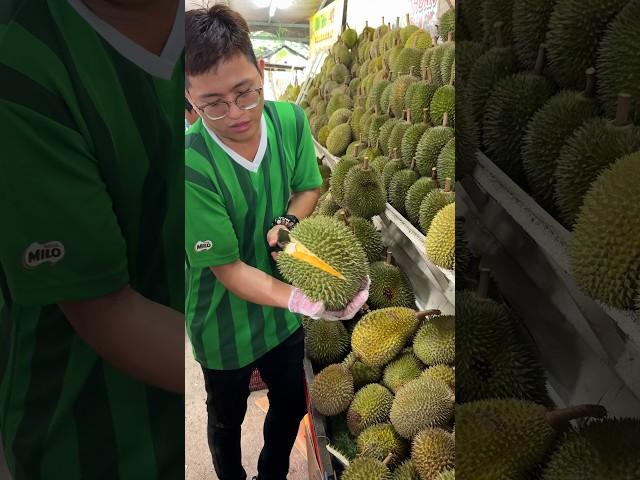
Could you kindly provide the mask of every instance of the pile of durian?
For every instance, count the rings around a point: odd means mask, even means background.
[[[397,19],[395,28],[383,23],[376,29],[366,26],[360,34],[351,29],[346,29],[325,60],[320,73],[312,79],[306,97],[301,104],[309,119],[312,134],[329,153],[340,158],[330,180],[330,191],[321,200],[318,211],[324,215],[333,215],[341,208],[358,217],[369,219],[383,212],[387,202],[426,235],[425,246],[427,257],[438,266],[452,270],[455,265],[454,244],[455,134],[455,75],[454,10],[449,10],[440,20],[440,36],[447,40],[439,44],[426,31],[408,23],[401,28]]]
[[[638,37],[640,30],[640,0],[539,0],[466,0],[458,7],[456,101],[458,177],[462,178],[475,167],[475,151],[479,148],[554,217],[573,233],[569,253],[572,272],[578,286],[597,301],[618,309],[640,309],[640,100],[640,61]]]
[[[464,221],[457,219],[457,259],[456,278],[464,290],[456,291],[456,319],[458,327],[455,369],[457,382],[455,415],[457,435],[456,478],[464,480],[493,480],[498,479],[521,480],[564,480],[582,478],[593,480],[620,480],[640,477],[640,420],[636,418],[606,418],[606,408],[596,405],[583,405],[558,409],[548,396],[546,375],[537,348],[519,318],[504,302],[488,271],[479,268],[480,260],[470,253],[464,231]],[[568,424],[571,419],[581,419],[578,427]]]

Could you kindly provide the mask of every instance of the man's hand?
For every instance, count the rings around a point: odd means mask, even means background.
[[[356,315],[367,300],[369,293],[370,280],[368,276],[361,289],[350,303],[343,309],[339,311],[327,311],[324,305],[324,302],[320,301],[315,302],[307,297],[303,292],[296,288],[294,288],[289,299],[288,307],[291,312],[304,315],[313,319],[336,320],[350,320]]]
[[[286,226],[282,225],[276,225],[268,231],[267,236],[267,242],[270,247],[276,246],[278,237],[278,231],[282,229],[289,231]],[[278,259],[277,258],[277,252],[272,252],[271,255],[274,260]]]

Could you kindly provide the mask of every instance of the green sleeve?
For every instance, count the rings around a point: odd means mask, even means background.
[[[294,111],[299,140],[296,153],[296,159],[291,186],[292,192],[299,192],[318,188],[322,186],[323,180],[317,162],[315,148],[308,121],[304,112],[298,105],[292,104]]]
[[[228,264],[239,259],[239,250],[236,234],[222,198],[209,178],[205,175],[187,166],[185,173],[186,184],[185,189],[185,248],[188,261],[191,266],[197,268],[203,268]]]
[[[0,262],[6,275],[11,295],[16,303],[41,305],[101,297],[122,287],[128,283],[128,271],[126,246],[106,187],[102,179],[96,159],[86,141],[70,124],[14,103],[0,101],[0,124],[11,127],[12,135],[4,135],[0,160],[0,216],[4,231],[0,238]]]

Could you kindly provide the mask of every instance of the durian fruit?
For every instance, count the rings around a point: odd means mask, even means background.
[[[467,95],[463,95],[462,98],[458,96],[456,102],[456,113],[457,117],[455,149],[456,163],[456,178],[460,180],[472,173],[477,163],[477,155],[480,145],[480,134],[478,125],[473,115],[470,102]]]
[[[278,256],[277,266],[284,278],[300,289],[313,301],[323,301],[328,310],[341,310],[351,302],[369,274],[369,267],[365,253],[354,235],[344,224],[333,218],[322,216],[317,216],[302,220],[290,233],[291,239],[301,243],[319,258],[341,274],[343,278],[339,278],[328,273],[297,258],[295,253],[290,253],[288,244]]]
[[[362,144],[359,140],[355,140],[349,144],[346,151],[344,156],[353,157],[353,158],[357,158],[358,153],[360,148],[361,148]]]
[[[555,183],[554,175],[557,165],[559,155],[562,148],[571,134],[587,120],[598,115],[599,109],[597,102],[593,97],[595,82],[595,70],[590,68],[587,72],[591,79],[584,93],[568,90],[564,90],[548,100],[538,112],[532,117],[523,140],[522,155],[524,170],[531,193],[538,203],[548,210],[553,209],[553,194]]]
[[[401,151],[401,147],[402,139],[405,133],[411,126],[411,122],[406,120],[408,113],[407,111],[404,111],[401,120],[397,122],[391,131],[388,141],[387,146],[388,152],[393,154],[395,149],[397,149],[399,154]]]
[[[313,405],[321,414],[329,416],[338,414],[347,410],[354,397],[354,389],[352,376],[347,366],[340,364],[333,364],[326,367],[316,375],[310,388],[310,394]]]
[[[410,187],[417,181],[420,176],[414,169],[415,167],[415,159],[409,168],[406,168],[395,173],[391,179],[387,193],[389,202],[400,214],[406,217],[405,204],[406,195]]]
[[[342,322],[320,320],[310,320],[305,331],[305,347],[308,358],[316,365],[320,367],[324,367],[330,364],[342,361],[348,353],[350,349],[350,336]]]
[[[403,385],[421,375],[422,369],[422,365],[415,355],[411,351],[400,355],[386,366],[383,373],[383,384],[395,394]]]
[[[406,23],[405,27],[400,28],[399,32],[401,43],[405,44],[411,36],[416,32],[420,30],[420,28],[410,23],[410,16],[407,12],[406,17]],[[399,17],[395,20],[397,21],[396,28],[399,28],[400,23],[399,22]]]
[[[326,126],[321,127],[318,134],[318,142],[322,145],[326,147],[327,144],[327,140],[331,131],[331,129],[328,125],[324,125]]]
[[[405,200],[405,210],[407,214],[407,219],[415,226],[419,226],[420,207],[423,200],[429,192],[437,189],[437,182],[431,178],[426,176],[418,179],[408,190]]]
[[[344,123],[337,126],[331,130],[327,138],[326,143],[327,150],[333,155],[340,156],[345,152],[352,139],[351,127],[348,123]]]
[[[439,365],[435,365],[428,368],[423,371],[422,375],[427,377],[436,379],[441,381],[447,384],[452,390],[455,389],[455,372],[452,367],[445,365],[441,364]]]
[[[558,2],[553,9],[549,22],[545,42],[547,46],[549,64],[548,68],[556,83],[562,87],[583,90],[585,85],[584,71],[591,66],[595,65],[597,48],[607,26],[622,8],[630,1],[628,0],[564,0]]]
[[[315,138],[318,138],[319,132],[322,127],[326,125],[328,121],[328,117],[324,114],[319,114],[310,120],[310,128],[312,133]]]
[[[455,265],[455,202],[446,206],[440,210],[433,219],[426,234],[425,249],[427,257],[435,264],[445,269],[454,269]]]
[[[381,233],[377,230],[371,221],[361,217],[355,216],[351,216],[344,219],[345,224],[349,227],[356,237],[363,248],[370,264],[380,260],[384,249]]]
[[[539,0],[535,2],[531,2],[526,0],[513,0],[513,46],[520,65],[524,70],[533,70],[535,65],[539,45],[544,43],[547,30],[547,26],[553,9],[559,0]]]
[[[444,190],[433,190],[426,195],[421,204],[419,212],[419,222],[420,230],[426,235],[434,217],[446,206],[454,202],[455,200],[455,194],[450,189],[450,182],[446,182]]]
[[[389,119],[389,115],[383,114],[379,115],[375,113],[370,122],[367,139],[370,145],[374,145],[378,138],[379,134],[380,127]]]
[[[501,79],[517,72],[516,56],[514,50],[505,43],[503,33],[503,22],[498,22],[494,25],[495,31],[496,46],[482,55],[475,63],[471,71],[468,81],[464,80],[468,93],[468,97],[470,101],[474,116],[479,121],[481,121],[485,110],[485,105],[491,94],[496,83]]]
[[[433,42],[432,38],[430,34],[424,30],[420,29],[412,33],[405,44],[405,48],[416,48],[423,51],[426,49],[431,47]]]
[[[330,75],[332,80],[339,84],[342,84],[349,80],[349,69],[343,64],[339,63],[334,65],[331,71]]]
[[[381,111],[385,112],[390,111],[390,106],[391,94],[393,87],[393,83],[390,82],[385,89],[384,89],[380,98],[380,103]]]
[[[461,41],[456,43],[456,48],[455,59],[457,74],[457,80],[455,86],[460,94],[463,90],[464,85],[468,82],[474,65],[478,58],[482,56],[483,52],[482,44],[470,41]]]
[[[396,468],[393,473],[393,480],[420,480],[416,469],[413,462],[410,458],[405,460],[398,466]]]
[[[357,457],[344,471],[340,480],[393,480],[392,474],[388,467],[384,463],[374,458],[368,457]],[[392,456],[390,454],[388,458],[389,460]]]
[[[448,84],[455,85],[455,62],[456,58],[455,47],[454,43],[450,48],[445,51],[441,61],[440,70],[440,74],[442,81],[444,85]]]
[[[390,423],[383,423],[370,426],[361,432],[356,439],[356,444],[358,455],[362,457],[374,458],[378,460],[384,460],[389,454],[393,454],[388,464],[391,468],[407,457],[409,449],[407,443],[394,429]]]
[[[484,37],[482,18],[482,6],[485,0],[466,0],[456,6],[461,18],[461,23],[469,33],[473,42],[482,42]]]
[[[413,341],[413,351],[417,358],[423,363],[427,365],[439,365],[443,364],[450,365],[454,363],[455,359],[455,316],[436,316],[429,319],[418,331]]]
[[[440,473],[439,475],[434,478],[434,480],[455,480],[455,469],[451,469],[453,470],[448,470]]]
[[[430,125],[428,122],[428,110],[426,107],[423,112],[423,122],[411,125],[405,132],[401,141],[401,157],[405,166],[410,167],[414,158],[417,145],[423,134]],[[409,120],[411,123],[411,112],[408,110]],[[417,83],[412,84],[417,86]]]
[[[398,172],[404,169],[404,165],[402,161],[398,156],[398,150],[396,147],[393,151],[393,156],[391,160],[386,163],[383,169],[383,174],[382,174],[385,191],[388,192],[392,178]]]
[[[351,49],[355,46],[358,39],[358,36],[356,31],[348,27],[348,24],[347,27],[341,34],[341,38],[343,42],[347,48]]]
[[[386,196],[382,176],[374,169],[369,166],[369,159],[365,157],[364,162],[351,168],[348,172],[344,182],[344,193],[343,204],[351,213],[368,220],[384,211],[386,204]]]
[[[420,70],[420,64],[423,54],[423,50],[408,47],[402,49],[391,65],[391,70],[400,74],[411,74],[409,75],[419,74]]]
[[[494,37],[494,26],[496,22],[502,22],[503,26],[502,28],[505,45],[511,45],[513,40],[512,31],[512,22],[513,6],[514,0],[484,0],[482,7],[482,22],[484,34],[484,43],[488,46],[492,44]]]
[[[430,121],[429,108],[434,94],[438,87],[430,82],[430,69],[425,79],[410,84],[405,95],[405,105],[408,112],[408,117],[412,123],[416,124],[421,122],[430,125]]]
[[[327,417],[327,423],[329,428],[331,441],[330,440],[330,445],[348,460],[351,461],[356,457],[357,451],[354,438],[349,434],[346,422],[346,415],[343,413],[338,415]]]
[[[434,47],[431,55],[429,61],[429,68],[430,68],[433,81],[436,84],[441,85],[445,84],[442,74],[443,64],[444,64],[443,60],[450,49],[454,48],[455,43],[451,41],[447,41]]]
[[[450,178],[452,185],[455,185],[456,163],[456,142],[454,137],[443,147],[437,160],[437,178]]]
[[[358,160],[362,162],[366,158],[372,160],[376,158],[381,155],[380,151],[377,147],[377,142],[373,145],[368,145],[363,151],[359,153]],[[373,124],[373,119],[372,122]]]
[[[353,106],[353,102],[350,96],[343,93],[336,93],[332,94],[327,104],[326,110],[326,114],[330,117],[334,112],[340,108],[346,108],[351,109]]]
[[[358,161],[352,158],[342,158],[335,167],[330,179],[330,187],[334,201],[339,205],[343,205],[345,190],[345,180],[350,169],[360,163]]]
[[[332,129],[341,124],[345,123],[349,123],[352,113],[349,109],[345,108],[340,108],[333,113],[329,119],[327,124],[330,129]]]
[[[372,383],[361,388],[355,395],[347,412],[346,418],[349,431],[353,436],[357,436],[365,429],[373,425],[388,422],[391,407],[393,400],[393,394],[386,387],[376,383]]]
[[[624,480],[638,477],[640,470],[640,458],[638,454],[637,444],[640,437],[640,420],[629,418],[617,418],[591,422],[577,431],[568,433],[562,440],[552,455],[543,475],[542,480],[563,480],[577,478],[587,478],[595,480]]]
[[[423,79],[428,79],[429,83],[433,83],[435,87],[439,86],[439,82],[433,81],[433,74],[431,71],[431,59],[435,49],[435,45],[434,47],[426,48],[423,53],[421,61],[420,74]]]
[[[352,132],[352,138],[359,138],[360,134],[360,121],[365,111],[362,107],[355,107],[349,121]]]
[[[432,169],[437,166],[437,159],[445,145],[454,137],[454,130],[448,124],[448,113],[444,113],[442,125],[433,127],[426,130],[420,139],[416,147],[415,155],[416,161],[416,167],[421,176],[431,175]]]
[[[350,67],[353,61],[353,56],[349,48],[343,43],[339,40],[332,48],[332,54],[334,55],[336,63],[343,63],[346,67]]]
[[[376,309],[392,307],[398,307],[415,308],[415,295],[407,277],[402,270],[393,264],[391,253],[388,252],[386,261],[379,261],[371,264],[370,269],[370,276],[371,282],[369,290],[369,303],[372,308]]]
[[[456,19],[455,12],[454,8],[450,8],[440,16],[438,24],[438,31],[439,35],[443,38],[448,38],[449,32],[454,33],[455,38],[455,27]]]
[[[409,338],[413,335],[421,319],[414,310],[402,307],[392,307],[372,311],[364,316],[356,325],[352,333],[352,350],[365,364],[377,367],[384,366],[396,356],[404,346]]]
[[[368,109],[361,115],[358,127],[361,136],[367,135],[368,133],[369,122],[372,116],[375,114],[374,109],[370,108],[372,109]],[[363,142],[365,138],[361,137],[361,141]]]
[[[544,48],[541,46],[536,69],[533,73],[521,73],[512,75],[499,81],[485,106],[486,110],[483,119],[483,139],[487,154],[503,171],[518,183],[524,183],[524,175],[521,158],[522,140],[529,122],[531,118],[536,112],[554,93],[554,87],[550,81],[541,74],[544,63]]]
[[[626,2],[626,6],[622,10],[608,26],[606,32],[599,45],[597,61],[598,75],[598,93],[604,104],[607,114],[611,116],[615,113],[617,96],[620,91],[630,94],[632,100],[631,117],[636,125],[640,125],[640,83],[637,78],[637,74],[629,73],[640,71],[640,62],[636,53],[638,49],[637,40],[637,33],[640,28],[640,3],[636,0]]]
[[[383,155],[389,157],[391,152],[389,152],[388,148],[388,144],[389,138],[394,127],[401,120],[393,118],[389,118],[382,126],[379,131],[378,143]]]
[[[376,108],[377,106],[379,112],[387,112],[382,107],[380,103],[382,94],[387,87],[391,82],[387,79],[384,79],[374,82],[373,86],[369,94],[367,101],[367,108]]]
[[[371,167],[377,171],[382,176],[385,165],[389,162],[390,158],[384,155],[375,158],[371,163]],[[384,178],[383,180],[383,187],[384,185]],[[385,193],[385,199],[386,197],[386,191]]]
[[[548,403],[545,373],[538,355],[531,344],[526,342],[522,332],[517,329],[509,309],[505,306],[484,298],[485,291],[479,295],[466,291],[458,291],[456,295],[456,321],[459,331],[457,340],[456,359],[457,393],[459,403],[490,398],[519,398],[544,404]],[[484,286],[489,283],[485,272],[486,281],[480,281]]]
[[[435,92],[431,101],[430,110],[431,122],[435,125],[441,125],[443,122],[444,114],[448,113],[448,121],[453,128],[455,125],[455,88],[450,84],[441,87]]]
[[[345,365],[350,365],[350,371],[353,377],[354,391],[356,391],[369,384],[378,382],[382,377],[382,369],[378,367],[371,367],[358,360],[355,354],[352,351],[345,359],[343,363]]]
[[[640,205],[640,151],[621,158],[604,170],[589,189],[577,219],[569,251],[571,270],[577,285],[590,296],[607,305],[622,309],[633,309],[637,293],[640,288],[640,215],[638,209]]]
[[[421,376],[402,386],[397,392],[392,405],[390,415],[391,423],[399,434],[405,438],[412,438],[425,428],[446,426],[453,417],[454,403],[453,393],[445,383],[438,380]]]
[[[427,428],[419,432],[412,441],[411,458],[418,472],[420,479],[432,479],[437,477],[441,473],[449,470],[455,467],[455,457],[456,449],[454,435],[451,433],[441,428]]]
[[[334,200],[331,191],[327,191],[327,193],[320,197],[316,209],[316,215],[322,215],[331,217],[341,208]]]
[[[556,439],[556,430],[567,426],[568,420],[588,416],[602,417],[606,412],[604,408],[596,406],[580,406],[552,412],[548,412],[543,406],[531,402],[514,399],[493,399],[474,402],[461,405],[456,408],[456,444],[457,450],[456,467],[456,478],[464,480],[493,480],[497,479],[522,480],[528,479],[539,463],[543,461]]]
[[[571,135],[561,150],[555,173],[555,201],[561,221],[569,227],[573,226],[586,193],[601,172],[618,158],[636,151],[640,149],[640,127],[629,124],[628,117],[628,107],[630,98],[626,95],[620,95],[619,104],[619,112],[613,122],[603,118],[595,118],[586,122]]]
[[[394,116],[398,118],[402,117],[405,109],[404,99],[408,86],[413,83],[418,81],[416,77],[411,73],[399,76],[392,84],[392,88],[390,94],[390,106]],[[414,70],[410,67],[411,71]]]

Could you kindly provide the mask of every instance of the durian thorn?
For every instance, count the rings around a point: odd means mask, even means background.
[[[588,98],[595,98],[595,82],[596,68],[591,67],[586,70],[585,74],[586,78],[586,85],[584,93],[584,96]]]
[[[444,112],[443,115],[443,119],[442,126],[447,127],[448,127],[449,121],[448,112]]]
[[[440,315],[441,311],[437,309],[430,309],[432,310],[427,310],[418,312],[416,313],[416,317],[418,320],[422,320],[429,316],[433,316]]]
[[[390,463],[394,456],[394,454],[390,452],[387,456],[383,461],[382,463],[386,466]]]
[[[445,177],[445,182],[444,191],[448,193],[449,192],[451,192],[452,183],[452,179],[448,177],[446,179]]]
[[[453,31],[449,31],[448,34],[448,42],[452,42],[453,40]]]
[[[476,294],[478,298],[485,299],[488,297],[489,286],[490,282],[490,269],[482,266],[479,270],[479,277],[477,290]]]
[[[437,167],[432,167],[431,178],[433,181],[437,183],[438,178],[437,177]]]
[[[538,49],[538,53],[534,69],[534,73],[538,75],[542,75],[544,69],[545,61],[545,52],[546,46],[545,44],[541,44]]]
[[[495,32],[496,46],[498,48],[504,48],[504,43],[503,28],[504,24],[502,21],[498,21],[494,23]]]
[[[386,255],[386,263],[389,265],[393,265],[394,263],[394,259],[392,253],[390,249],[388,249]]]
[[[614,123],[615,126],[621,127],[627,125],[629,122],[629,115],[631,104],[631,95],[624,93],[619,93],[617,99],[618,99],[617,104],[616,117]]]
[[[545,418],[547,423],[555,430],[561,430],[566,427],[569,421],[582,418],[602,418],[607,415],[607,411],[605,407],[601,405],[587,404],[583,404],[552,411],[546,413]]]

